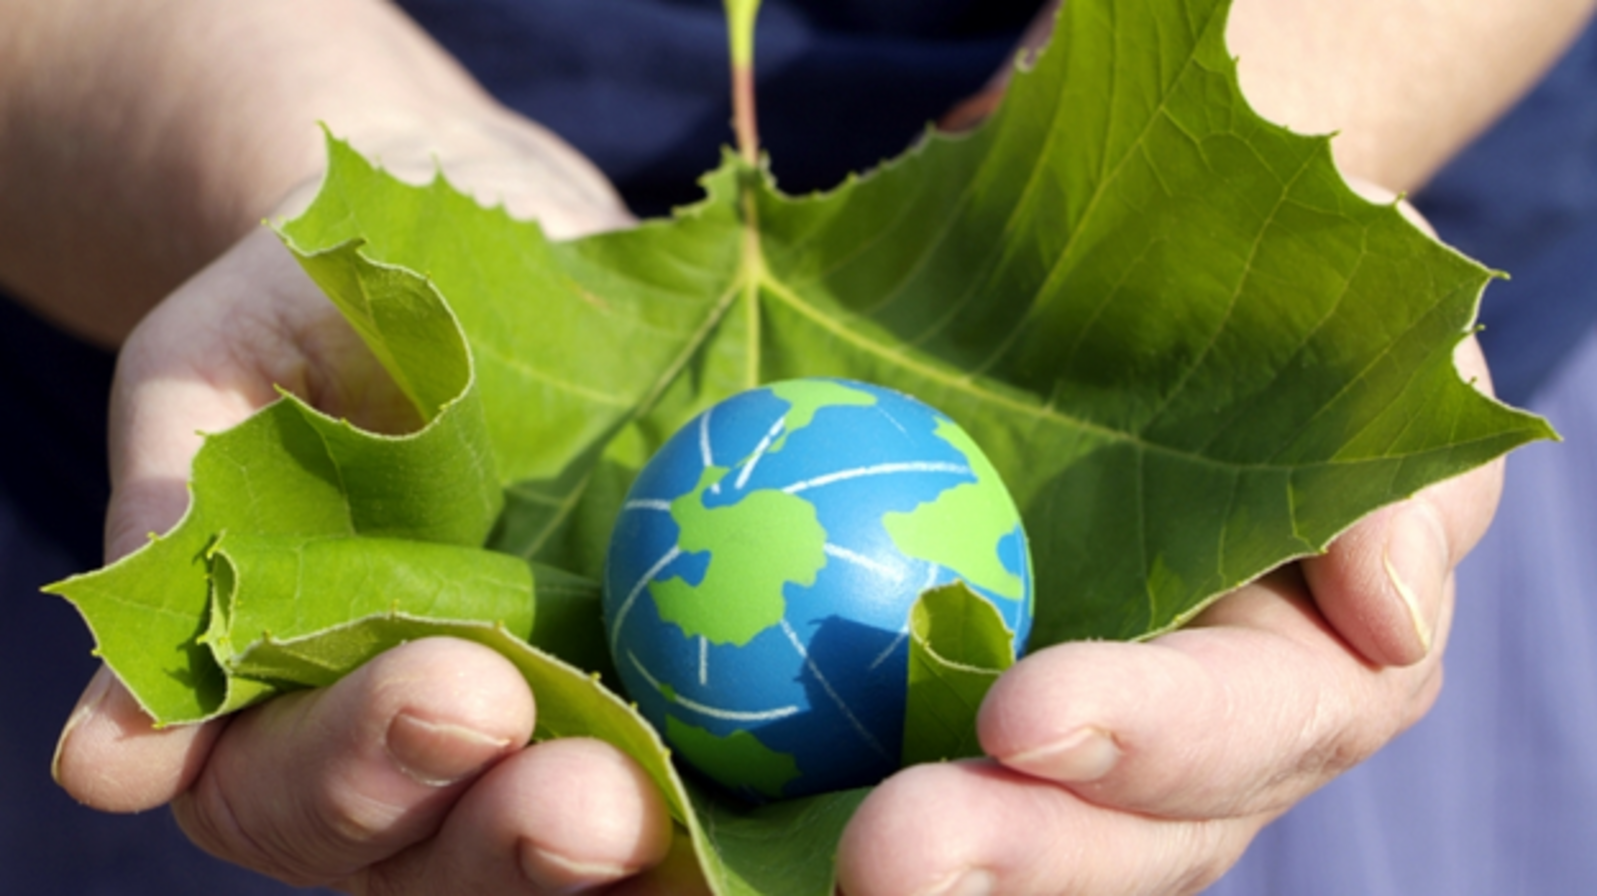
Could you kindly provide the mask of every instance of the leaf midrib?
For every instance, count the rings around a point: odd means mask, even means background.
[[[757,284],[761,289],[836,337],[866,352],[891,361],[949,388],[977,399],[1063,428],[1084,431],[1111,441],[1127,444],[1142,450],[1222,469],[1242,471],[1297,471],[1313,468],[1399,460],[1427,455],[1439,450],[1453,450],[1463,445],[1492,440],[1485,438],[1457,443],[1445,449],[1428,448],[1397,454],[1342,460],[1331,458],[1308,462],[1276,463],[1245,462],[1220,459],[1144,439],[1138,434],[1119,430],[1059,412],[1055,406],[1026,403],[980,385],[979,381],[951,374],[937,367],[893,350],[867,338],[825,314],[766,270]]]

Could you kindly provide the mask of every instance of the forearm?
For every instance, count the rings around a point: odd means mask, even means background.
[[[217,3],[206,0],[142,0],[136,3],[105,3],[98,0],[0,0],[0,284],[56,322],[104,344],[116,344],[149,307],[273,211],[294,188],[316,181],[323,163],[319,121],[388,165],[424,177],[438,159],[567,153],[558,164],[571,165],[576,157],[550,136],[551,147],[539,147],[540,129],[505,112],[455,62],[397,10],[379,0],[281,0]]]
[[[1331,148],[1344,173],[1400,191],[1416,188],[1537,81],[1575,37],[1595,6],[1592,0],[1273,0],[1235,0],[1228,29],[1230,51],[1238,57],[1241,85],[1252,106],[1267,118],[1303,133],[1338,132]]]

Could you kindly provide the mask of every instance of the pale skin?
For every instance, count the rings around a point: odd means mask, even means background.
[[[181,516],[196,432],[225,429],[272,399],[279,383],[328,410],[382,429],[402,427],[409,417],[368,354],[259,221],[301,207],[321,170],[319,119],[408,179],[425,179],[437,165],[480,198],[541,219],[556,237],[627,226],[631,218],[599,173],[555,136],[498,106],[424,34],[377,0],[286,0],[249,4],[0,0],[0,283],[67,329],[122,350],[113,400],[107,559],[122,555]],[[911,768],[870,796],[847,830],[839,856],[840,887],[849,894],[1195,892],[1231,865],[1260,827],[1417,720],[1436,698],[1453,599],[1452,571],[1488,526],[1502,478],[1495,464],[1368,517],[1317,556],[1226,596],[1190,627],[1146,644],[1070,644],[1036,652],[1003,678],[984,704],[979,725],[987,760]],[[65,726],[54,774],[75,798],[109,812],[169,805],[195,842],[222,857],[297,884],[325,884],[356,893],[688,892],[694,872],[654,791],[632,762],[607,745],[579,739],[527,746],[537,700],[508,662],[476,645],[433,639],[393,650],[329,689],[287,696],[223,722],[155,731],[116,679],[102,670]],[[1230,36],[1249,98],[1265,113],[1302,131],[1341,130],[1335,156],[1348,175],[1394,190],[1412,190],[1537,77],[1589,15],[1590,2],[1238,0]],[[1472,342],[1463,344],[1459,368],[1485,385],[1485,366]]]

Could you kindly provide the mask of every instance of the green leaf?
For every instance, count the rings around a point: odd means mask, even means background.
[[[666,220],[570,243],[548,243],[537,226],[479,206],[441,179],[423,188],[401,185],[336,140],[318,199],[281,234],[367,341],[426,424],[398,439],[360,432],[287,397],[233,431],[209,437],[194,465],[193,504],[180,527],[112,567],[53,586],[82,608],[104,657],[160,721],[205,719],[289,687],[327,681],[390,645],[435,633],[470,638],[510,656],[538,694],[539,737],[596,736],[621,746],[654,776],[718,893],[830,893],[836,841],[862,791],[754,808],[682,784],[655,732],[593,673],[606,670],[595,595],[611,524],[635,472],[675,429],[710,404],[761,382],[831,374],[908,391],[951,415],[981,446],[1023,510],[1036,570],[1035,647],[1072,637],[1146,638],[1185,622],[1220,594],[1288,560],[1316,552],[1365,513],[1552,432],[1544,421],[1478,395],[1452,368],[1451,351],[1470,329],[1489,271],[1414,229],[1395,209],[1359,200],[1336,174],[1325,139],[1298,136],[1260,120],[1241,98],[1224,41],[1225,0],[1071,0],[1035,70],[1018,75],[996,119],[970,137],[928,136],[903,158],[819,196],[784,197],[765,171],[730,154],[704,181],[706,200]],[[955,590],[928,597],[918,613],[912,759],[968,754],[982,685],[1007,663],[991,621]],[[381,592],[353,585],[398,543],[442,545],[408,555]],[[273,589],[327,605],[253,615]],[[514,611],[526,564],[535,563],[536,616]],[[466,575],[483,548],[505,555]]]
[[[960,582],[927,591],[914,605],[910,618],[908,691],[901,764],[906,765],[971,757],[982,755],[974,723],[983,698],[1002,672],[1014,664],[1013,635],[994,606]]]
[[[1066,3],[1054,43],[1030,77],[1017,78],[998,117],[971,139],[937,138],[883,171],[824,197],[798,202],[759,192],[762,377],[828,372],[873,380],[916,394],[956,418],[982,445],[1010,486],[1028,524],[1039,590],[1034,645],[1081,637],[1141,638],[1181,624],[1217,595],[1290,558],[1309,554],[1374,508],[1550,432],[1544,422],[1484,398],[1457,378],[1450,355],[1470,327],[1488,271],[1420,233],[1392,207],[1369,205],[1350,192],[1331,164],[1326,140],[1296,136],[1257,119],[1240,98],[1223,41],[1224,3],[1192,2]]]
[[[697,816],[701,863],[715,892],[727,896],[814,896],[835,892],[834,859],[844,826],[870,789],[840,791],[752,807],[738,803],[692,785],[688,788]]]
[[[213,551],[214,600],[206,640],[219,666],[232,675],[305,686],[325,686],[353,669],[369,654],[351,623],[402,612],[409,618],[451,621],[469,616],[494,622],[525,640],[533,631],[533,571],[519,559],[474,548],[381,538],[323,538],[310,540],[224,534]],[[266,668],[248,657],[261,644],[276,645],[280,656],[289,644],[295,645],[292,665]]]
[[[250,539],[279,539],[279,544],[371,539],[397,539],[453,546],[479,554],[503,503],[489,453],[490,444],[465,342],[447,307],[422,277],[371,263],[348,244],[306,258],[307,265],[355,320],[365,314],[377,354],[408,361],[420,413],[428,422],[416,433],[401,437],[374,436],[318,412],[289,395],[232,430],[207,437],[193,464],[190,507],[176,529],[111,566],[49,587],[75,602],[93,630],[98,652],[154,718],[163,723],[199,721],[236,709],[276,692],[254,681],[228,677],[200,634],[210,628],[214,648],[231,649],[224,636],[233,623],[211,619],[211,560],[218,541],[258,544]],[[402,612],[418,601],[434,612],[466,619],[500,612],[503,597],[454,594],[461,601],[448,611],[436,606],[436,594],[401,591],[381,598]],[[318,619],[364,614],[373,596],[309,581],[303,585]]]
[[[1366,512],[1551,432],[1544,422],[1483,397],[1456,377],[1450,353],[1469,328],[1489,271],[1420,233],[1393,208],[1363,202],[1337,176],[1324,139],[1296,136],[1257,119],[1241,99],[1223,43],[1223,3],[1069,3],[1056,43],[1016,85],[995,121],[971,138],[931,137],[902,160],[826,195],[793,200],[732,158],[706,180],[708,200],[668,221],[568,244],[548,245],[533,226],[480,210],[441,181],[425,189],[385,187],[382,175],[339,146],[324,196],[288,233],[307,246],[365,237],[372,257],[428,272],[457,311],[477,356],[498,459],[510,485],[497,547],[597,578],[609,523],[632,474],[672,430],[711,403],[759,382],[824,373],[900,387],[951,414],[985,448],[1023,508],[1038,567],[1038,644],[1073,637],[1142,638],[1182,623],[1217,595],[1288,559],[1313,553]],[[501,302],[501,283],[518,283],[538,301]]]

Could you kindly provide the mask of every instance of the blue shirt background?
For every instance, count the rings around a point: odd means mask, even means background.
[[[1434,712],[1375,759],[1339,779],[1267,830],[1215,894],[1389,894],[1453,896],[1584,893],[1597,873],[1597,615],[1583,598],[1597,568],[1585,544],[1597,529],[1597,334],[1597,265],[1585,261],[1597,233],[1597,35],[1589,32],[1531,96],[1416,197],[1445,239],[1515,278],[1488,288],[1482,336],[1502,395],[1550,415],[1567,441],[1524,448],[1510,459],[1508,492],[1492,532],[1461,569],[1446,688]],[[104,412],[112,360],[0,302],[0,609],[0,894],[267,894],[289,889],[210,859],[186,843],[165,811],[115,818],[78,807],[49,780],[54,737],[94,668],[88,633],[66,602],[36,593],[41,584],[99,564],[100,525],[106,494]],[[696,199],[695,181],[729,140],[724,28],[719,0],[411,0],[403,5],[503,100],[556,130],[600,164],[642,215]],[[974,90],[1006,59],[1036,3],[951,0],[765,0],[759,42],[761,133],[784,189],[805,193],[897,154],[931,120]]]

